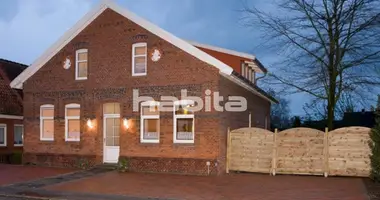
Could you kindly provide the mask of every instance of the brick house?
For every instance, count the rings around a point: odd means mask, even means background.
[[[185,41],[109,1],[104,1],[93,9],[27,69],[11,83],[12,88],[24,89],[24,123],[25,129],[23,162],[44,165],[66,166],[73,167],[84,164],[93,165],[104,163],[117,163],[119,158],[128,158],[130,170],[137,171],[162,172],[194,174],[219,174],[225,171],[227,127],[236,128],[252,125],[267,128],[269,123],[270,106],[275,100],[255,85],[255,74],[267,71],[253,55]],[[190,112],[195,102],[188,99],[181,99],[181,91],[185,88],[188,96],[198,96],[205,100],[211,97],[210,92],[217,92],[226,99],[231,96],[244,96],[248,103],[247,110],[240,112],[220,112],[213,108]],[[173,96],[181,100],[170,102],[171,112],[161,112],[160,102],[161,96]],[[134,90],[138,90],[139,97],[150,96],[152,100],[134,104]]]
[[[11,155],[13,153],[22,151],[23,141],[23,116],[22,95],[22,91],[17,89],[12,89],[10,86],[11,81],[18,76],[21,72],[25,70],[27,66],[19,63],[13,62],[8,60],[0,59],[0,126],[0,162],[9,162],[8,155]]]

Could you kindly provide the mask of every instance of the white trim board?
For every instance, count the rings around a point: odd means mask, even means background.
[[[22,120],[23,118],[23,116],[9,115],[0,114],[0,120],[1,118],[4,119],[17,119]]]
[[[236,56],[250,59],[254,60],[257,58],[254,55],[242,52],[240,52],[232,50],[219,47],[206,44],[199,43],[194,41],[187,40],[187,42],[194,46],[202,48],[209,49],[215,51],[232,55]]]
[[[22,89],[24,82],[35,73],[82,31],[93,21],[102,13],[108,8],[120,14],[140,26],[177,47],[195,57],[219,69],[222,73],[230,75],[232,73],[233,69],[227,65],[222,62],[185,41],[164,30],[152,23],[140,17],[126,9],[122,8],[111,1],[102,1],[99,5],[94,8],[89,12],[56,42],[39,57],[31,66],[26,69],[17,77],[10,84],[12,88]]]
[[[265,96],[259,92],[243,81],[236,77],[232,75],[227,75],[220,73],[221,75],[225,77],[229,80],[237,84],[258,96],[272,103],[272,104],[276,104],[278,103]]]

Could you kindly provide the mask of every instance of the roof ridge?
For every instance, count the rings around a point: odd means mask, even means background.
[[[28,65],[21,63],[9,60],[1,58],[0,57],[0,62],[4,62],[14,64],[21,66],[28,67]]]
[[[192,45],[195,46],[212,50],[217,51],[223,53],[229,54],[241,57],[248,58],[254,60],[256,59],[256,56],[252,54],[244,52],[234,50],[221,47],[207,44],[200,43],[195,41],[188,40],[184,40],[186,41]]]

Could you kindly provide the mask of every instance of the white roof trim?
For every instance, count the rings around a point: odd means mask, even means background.
[[[188,39],[187,43],[188,42],[194,46],[195,46],[199,47],[216,51],[223,53],[234,55],[236,56],[250,59],[254,60],[257,58],[254,55],[242,52],[240,52],[228,49],[223,48],[210,45],[198,43],[199,42],[189,41]]]
[[[109,8],[120,14],[125,17],[161,38],[174,45],[186,52],[203,61],[219,69],[223,73],[227,74],[231,74],[233,70],[232,68],[215,58],[197,48],[185,41],[177,37],[155,25],[148,21],[125,9],[117,5],[111,1],[103,1],[88,13],[68,31],[41,56],[29,67],[26,69],[17,77],[10,83],[11,87],[14,88],[22,89],[24,82],[35,73],[55,55],[75,37],[86,27],[94,20],[105,10]]]
[[[235,83],[246,89],[256,95],[268,101],[273,104],[276,104],[276,102],[275,102],[269,98],[265,96],[259,92],[243,81],[236,77],[232,75],[226,75],[221,73],[219,73],[223,76]]]
[[[0,120],[1,118],[4,119],[18,119],[22,120],[23,118],[23,116],[10,115],[6,115],[0,114]]]
[[[256,63],[249,61],[245,61],[245,62],[248,66],[253,68],[256,72],[264,73],[262,69],[259,67],[258,67]]]

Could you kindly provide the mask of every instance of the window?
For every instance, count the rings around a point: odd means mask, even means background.
[[[76,51],[76,62],[75,75],[75,79],[78,80],[85,80],[87,79],[88,71],[88,50],[86,49],[81,49]]]
[[[54,106],[52,105],[42,105],[40,108],[40,140],[45,141],[53,141],[54,139]]]
[[[147,101],[149,102],[143,102],[141,105],[141,115],[140,138],[141,136],[140,141],[143,143],[159,143],[159,139],[160,133],[159,129],[160,127],[159,112],[158,108],[159,104],[159,102],[151,101]]]
[[[23,146],[23,133],[24,135],[23,125],[14,125],[14,146]]]
[[[147,44],[145,43],[137,43],[132,45],[132,75],[135,76],[142,76],[147,74]]]
[[[253,69],[249,68],[248,73],[248,78],[252,83],[252,70]]]
[[[7,144],[7,133],[6,124],[0,124],[0,146],[6,146]]]
[[[174,143],[194,143],[194,113],[189,110],[190,107],[194,105],[194,101],[186,100],[182,100],[174,102],[174,136],[173,134],[174,139]]]
[[[252,70],[252,81],[251,79],[252,83],[255,83],[256,75],[254,70]]]
[[[241,65],[241,74],[244,78],[245,76],[245,66],[246,68],[244,61]]]
[[[65,108],[65,140],[68,141],[80,141],[80,105],[78,104],[67,104]]]

